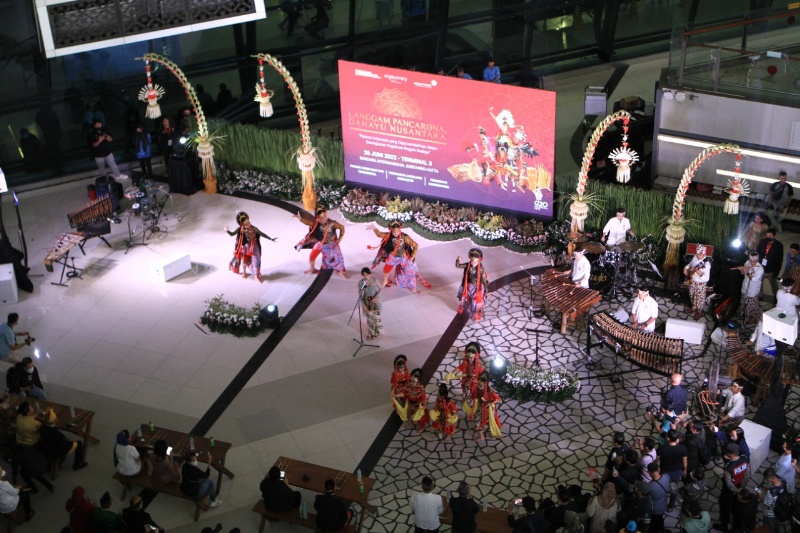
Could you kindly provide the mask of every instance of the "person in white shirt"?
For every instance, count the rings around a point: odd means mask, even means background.
[[[711,268],[710,259],[706,257],[706,247],[699,244],[696,248],[696,254],[690,262],[683,270],[684,274],[688,277],[689,290],[692,307],[685,310],[689,314],[694,314],[694,319],[699,320],[702,316],[706,298],[706,285],[710,278],[710,274]]]
[[[571,281],[577,286],[584,288],[589,288],[589,280],[591,273],[591,265],[588,259],[586,258],[583,250],[575,250],[573,253],[573,264],[570,276]]]
[[[746,408],[745,401],[742,391],[744,387],[744,381],[740,378],[736,378],[731,385],[729,393],[721,412],[722,416],[719,423],[727,432],[738,427],[741,422],[744,418]]]
[[[114,462],[117,473],[124,476],[135,476],[142,472],[143,468],[143,463],[136,447],[130,444],[130,433],[126,430],[122,430],[117,435],[117,442],[114,448]]]
[[[774,339],[770,336],[763,332],[763,320],[759,320],[758,324],[750,338],[746,343],[747,346],[752,346],[755,353],[760,356],[767,355],[775,357],[777,354],[777,349]]]
[[[638,293],[637,297],[634,301],[631,313],[631,318],[632,326],[645,332],[650,333],[654,332],[656,319],[658,315],[658,304],[649,294],[649,290],[644,287],[638,289]]]
[[[431,494],[435,484],[432,478],[428,476],[424,476],[422,480],[422,488],[423,492],[416,492],[412,494],[410,501],[411,507],[414,513],[415,533],[438,533],[440,525],[440,521],[439,517],[443,511],[443,503],[441,495]]]
[[[741,305],[743,320],[749,324],[753,324],[758,321],[761,313],[760,303],[759,303],[764,275],[764,268],[759,262],[759,256],[757,252],[751,252],[748,259],[743,266],[734,267],[730,270],[739,270],[744,276],[741,288]]]
[[[791,494],[795,494],[795,477],[797,472],[800,471],[797,460],[792,458],[792,448],[795,443],[788,439],[783,439],[782,446],[782,452],[774,467],[778,475],[786,484],[787,491]]]
[[[781,288],[776,296],[777,300],[776,307],[782,310],[788,315],[797,315],[797,306],[800,306],[800,298],[792,293],[794,282],[793,278],[784,278],[781,282]]]
[[[609,246],[616,246],[621,243],[625,242],[627,233],[634,234],[631,230],[630,220],[625,217],[625,209],[620,207],[616,211],[616,215],[608,221],[603,229],[601,241]]]
[[[13,485],[4,479],[6,473],[0,466],[0,514],[10,514],[17,510],[21,503],[25,511],[25,517],[28,522],[34,516],[35,512],[31,507],[29,492]]]

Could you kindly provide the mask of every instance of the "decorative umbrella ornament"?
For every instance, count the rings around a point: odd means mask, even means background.
[[[159,85],[152,82],[150,61],[146,59],[146,71],[147,83],[140,91],[138,95],[139,100],[147,103],[146,118],[155,119],[161,116],[161,110],[157,100],[161,99],[164,96],[165,92],[164,88]]]
[[[626,183],[630,180],[631,174],[631,165],[640,159],[639,158],[638,154],[633,150],[625,146],[617,148],[610,153],[609,157],[617,167],[616,178],[617,182]]]
[[[744,178],[740,178],[741,164],[741,153],[736,153],[735,172],[734,178],[729,178],[727,184],[725,191],[729,195],[724,204],[724,212],[727,214],[736,215],[739,211],[739,198],[742,196],[748,196],[750,192],[750,184]]]

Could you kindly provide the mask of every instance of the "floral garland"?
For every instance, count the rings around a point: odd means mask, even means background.
[[[473,223],[469,221],[440,221],[429,218],[421,212],[416,212],[414,216],[415,221],[419,226],[432,233],[440,235],[446,235],[463,233],[469,229]]]
[[[562,402],[571,398],[580,390],[580,380],[578,374],[567,370],[554,370],[537,367],[531,368],[518,365],[512,363],[508,363],[506,374],[501,378],[494,378],[495,386],[502,397],[514,399],[521,403],[533,402],[542,403],[555,403]]]
[[[386,221],[391,221],[398,220],[402,222],[406,222],[410,221],[414,218],[414,214],[408,211],[402,212],[391,211],[383,206],[378,206],[375,212],[382,218]]]
[[[256,303],[249,309],[237,306],[223,299],[223,295],[221,294],[211,299],[206,301],[206,308],[200,320],[202,324],[208,326],[211,331],[217,333],[228,333],[237,337],[256,336],[266,329],[266,325],[261,319],[261,311],[260,304]]]

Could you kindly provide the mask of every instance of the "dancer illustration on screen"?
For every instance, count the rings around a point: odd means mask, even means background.
[[[460,302],[458,309],[459,314],[467,312],[475,322],[480,321],[482,317],[482,313],[486,297],[489,293],[488,288],[489,281],[488,276],[482,264],[483,254],[481,250],[477,248],[471,248],[468,254],[469,262],[463,264],[461,256],[457,257],[455,264],[456,268],[463,269],[462,281],[457,294]]]
[[[425,288],[431,288],[429,284],[420,277],[415,259],[418,245],[412,238],[402,231],[402,222],[394,221],[390,223],[388,232],[381,231],[372,223],[366,228],[373,231],[381,240],[380,244],[374,247],[368,246],[370,250],[378,250],[372,266],[373,271],[383,260],[383,287],[389,287],[392,283],[390,277],[391,271],[395,270],[395,280],[398,286],[410,290],[416,294],[420,294],[416,287],[418,276]]]
[[[229,265],[230,270],[238,275],[241,265],[241,273],[243,278],[247,277],[248,273],[254,274],[256,279],[259,283],[263,281],[260,270],[261,264],[261,250],[260,237],[263,237],[274,242],[278,239],[268,236],[250,223],[249,215],[244,211],[237,213],[236,220],[239,226],[236,230],[231,232],[226,225],[225,230],[230,236],[236,236],[236,242],[234,250],[234,255]]]
[[[347,279],[343,257],[339,244],[344,236],[345,230],[344,226],[337,222],[329,219],[325,208],[320,207],[316,209],[316,218],[312,221],[304,219],[299,212],[293,216],[309,227],[308,234],[294,247],[297,251],[310,246],[309,267],[305,272],[315,274],[320,272],[315,267],[315,260],[322,253],[321,269],[334,269],[342,278]]]

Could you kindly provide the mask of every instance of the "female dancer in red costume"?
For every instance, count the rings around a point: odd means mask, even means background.
[[[474,321],[480,321],[482,317],[482,312],[485,301],[485,297],[489,294],[488,289],[489,280],[482,264],[483,254],[481,250],[477,248],[471,248],[468,253],[469,259],[469,263],[462,263],[462,259],[460,256],[456,258],[455,267],[463,270],[462,280],[457,295],[460,301],[458,312],[460,314],[466,311],[471,316]]]
[[[412,425],[417,424],[419,432],[424,430],[429,420],[427,412],[427,396],[423,384],[421,383],[422,377],[422,370],[418,368],[411,371],[411,378],[404,390],[404,395],[408,417],[408,420]]]
[[[480,359],[481,347],[478,342],[472,341],[466,345],[464,358],[460,364],[455,368],[453,372],[448,373],[446,377],[448,381],[453,379],[460,378],[463,400],[462,409],[467,416],[467,420],[472,420],[477,410],[478,404],[478,377],[484,369]]]
[[[256,227],[251,225],[249,217],[246,212],[239,212],[235,218],[239,226],[236,231],[230,231],[228,227],[225,227],[225,231],[232,236],[236,235],[236,243],[234,251],[234,256],[230,263],[230,270],[238,274],[241,266],[242,274],[243,279],[247,277],[248,271],[254,275],[257,281],[262,282],[260,269],[261,265],[261,250],[260,237],[263,237],[274,242],[276,239],[270,237],[262,232]]]
[[[477,428],[478,433],[476,440],[484,440],[486,428],[489,427],[490,435],[498,439],[502,439],[502,435],[500,430],[501,424],[497,411],[497,406],[501,401],[500,396],[491,387],[489,383],[489,373],[485,371],[480,374],[478,381],[478,393],[481,418]]]
[[[451,440],[456,428],[458,420],[457,409],[454,401],[449,398],[449,392],[447,384],[443,382],[439,384],[438,395],[435,402],[434,407],[430,412],[431,426],[437,430],[437,434],[440,439],[445,438]]]
[[[408,420],[407,405],[404,396],[404,392],[410,380],[410,374],[407,368],[407,357],[401,354],[395,357],[394,362],[394,369],[391,376],[391,397],[393,406],[404,423]]]

